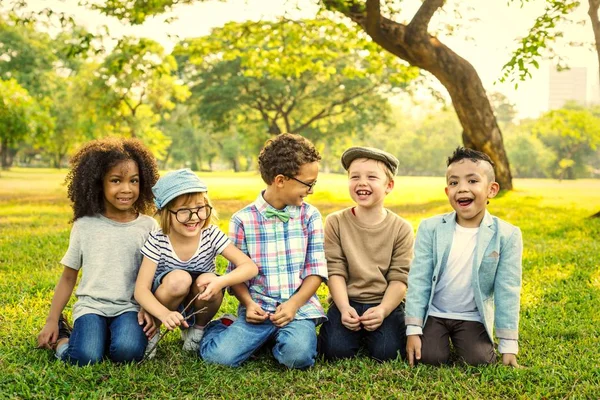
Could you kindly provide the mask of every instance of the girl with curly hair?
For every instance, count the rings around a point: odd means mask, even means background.
[[[68,250],[60,262],[64,267],[61,277],[56,287],[46,324],[38,335],[38,347],[56,350],[56,357],[79,366],[100,362],[105,356],[115,362],[139,361],[143,358],[148,339],[156,330],[153,318],[139,307],[133,297],[135,282],[142,257],[140,250],[148,237],[149,233],[157,227],[157,223],[152,217],[143,214],[153,211],[152,187],[158,179],[158,167],[152,154],[139,140],[107,138],[93,141],[83,146],[71,159],[71,169],[67,176],[68,196],[71,201],[74,214]],[[74,325],[72,331],[62,313],[76,285],[79,269],[83,272],[76,293],[77,300],[73,307]]]

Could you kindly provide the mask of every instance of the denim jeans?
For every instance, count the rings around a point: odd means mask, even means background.
[[[311,367],[315,363],[317,338],[315,329],[316,323],[314,319],[294,320],[280,329],[269,320],[259,324],[251,324],[246,321],[246,309],[240,306],[238,318],[232,325],[226,326],[219,320],[212,321],[205,329],[204,335],[200,344],[199,355],[205,362],[236,367],[240,365],[265,344],[269,339],[273,338],[275,342],[272,352],[275,359],[280,363],[291,369],[303,369]]]
[[[86,314],[76,319],[73,328],[68,344],[57,349],[56,357],[72,364],[82,366],[100,362],[106,354],[111,361],[122,363],[142,360],[147,343],[147,339],[142,326],[138,324],[137,312],[127,312],[115,317],[106,317],[95,314]]]
[[[380,327],[373,331],[368,331],[362,328],[358,331],[348,330],[341,322],[341,314],[335,304],[332,303],[327,314],[328,320],[322,324],[319,336],[319,350],[326,360],[331,360],[355,357],[363,343],[370,357],[379,361],[384,361],[395,359],[400,351],[402,358],[406,358],[406,329],[404,321],[404,304],[400,305],[385,319]],[[369,309],[380,304],[362,304],[350,300],[350,305],[355,309],[359,316]]]

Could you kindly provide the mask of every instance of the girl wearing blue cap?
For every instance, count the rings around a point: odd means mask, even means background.
[[[223,299],[223,288],[246,281],[258,274],[258,268],[252,260],[231,243],[225,234],[215,225],[211,224],[211,219],[215,214],[207,194],[207,187],[203,181],[189,169],[182,169],[168,173],[158,180],[153,190],[160,220],[161,230],[151,233],[142,250],[143,258],[135,289],[135,298],[141,306],[164,324],[167,329],[172,330],[182,326],[183,350],[197,351],[203,334],[203,328],[217,312]],[[219,253],[238,268],[223,276],[216,275],[216,257]],[[183,314],[184,306],[193,300],[194,310],[206,310],[195,316],[195,323],[188,324]],[[148,358],[154,357],[158,335],[155,335],[148,344]]]

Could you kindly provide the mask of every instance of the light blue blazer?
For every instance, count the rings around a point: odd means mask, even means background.
[[[472,271],[472,282],[475,300],[479,312],[491,341],[493,342],[493,327],[499,339],[518,339],[518,333],[522,271],[522,237],[520,229],[486,212],[479,229]],[[430,308],[441,271],[446,265],[452,243],[456,222],[456,212],[440,215],[422,221],[418,229],[415,245],[415,256],[409,273],[405,315],[406,324],[424,327]]]

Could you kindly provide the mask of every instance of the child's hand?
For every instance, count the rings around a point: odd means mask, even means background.
[[[246,320],[248,323],[257,324],[263,323],[267,319],[269,318],[269,313],[265,312],[257,303],[251,302],[246,308]]]
[[[145,334],[148,338],[152,338],[154,336],[157,327],[154,318],[147,312],[143,309],[142,307],[138,313],[138,321],[139,325],[143,326],[143,330]]]
[[[176,311],[169,311],[165,316],[161,318],[161,321],[165,326],[168,330],[172,330],[181,325],[187,328],[189,326],[182,315]]]
[[[54,345],[55,345],[58,338],[58,322],[54,323],[50,322],[47,322],[39,334],[37,338],[38,342],[38,348],[44,348],[52,350]]]
[[[198,296],[198,300],[205,301],[209,301],[212,297],[220,292],[224,288],[220,284],[220,279],[216,274],[210,273],[205,273],[200,275],[196,281],[196,284],[200,290],[201,294]]]
[[[368,331],[373,331],[380,327],[384,320],[386,316],[385,311],[381,306],[377,306],[370,308],[364,312],[362,316],[359,317],[360,321],[364,327]]]
[[[297,312],[298,308],[296,305],[288,300],[277,307],[275,313],[270,316],[270,319],[276,327],[281,328],[293,321]]]
[[[361,329],[361,325],[360,318],[354,308],[350,306],[341,310],[340,309],[341,317],[341,321],[343,326],[352,331],[357,331]]]
[[[413,367],[417,361],[421,359],[421,352],[422,344],[421,339],[419,335],[408,335],[407,338],[406,352],[410,367]]]
[[[502,361],[503,365],[510,366],[514,368],[523,368],[517,363],[517,359],[515,354],[508,353],[504,353],[503,355],[502,353]]]

